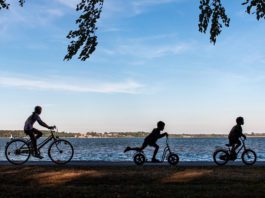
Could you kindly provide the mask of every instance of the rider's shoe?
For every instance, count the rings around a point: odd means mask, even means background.
[[[39,154],[41,153],[36,153],[32,155],[36,158],[43,159],[44,157]]]
[[[237,158],[237,156],[235,155],[230,155],[230,158],[228,159],[235,161]]]
[[[236,160],[237,159],[237,155],[236,152],[231,152],[229,158],[231,160]]]
[[[219,157],[221,161],[222,160],[226,160],[226,155],[223,155]]]
[[[124,153],[125,153],[130,150],[130,147],[126,147],[124,151]]]
[[[155,158],[154,159],[153,157],[152,162],[156,163],[160,163],[160,161]]]

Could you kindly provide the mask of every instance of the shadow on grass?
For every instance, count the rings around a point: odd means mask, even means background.
[[[265,168],[233,167],[178,167],[176,168],[170,167],[78,167],[20,166],[7,166],[5,167],[0,167],[0,188],[2,196],[6,197],[21,193],[26,197],[35,195],[39,197],[95,197],[133,197],[137,196],[144,197],[170,197],[174,196],[187,197],[223,197],[224,193],[228,196],[234,196],[247,197],[255,195],[257,197],[265,194]]]

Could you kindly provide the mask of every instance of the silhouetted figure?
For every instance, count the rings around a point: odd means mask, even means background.
[[[33,126],[36,121],[42,126],[49,129],[53,129],[56,127],[54,126],[49,126],[44,122],[43,122],[39,116],[41,114],[42,110],[43,109],[39,106],[36,106],[34,110],[34,111],[31,116],[29,116],[25,123],[24,128],[24,132],[28,135],[30,136],[31,141],[34,151],[34,152],[33,156],[41,159],[43,158],[40,154],[37,149],[37,139],[41,137],[42,136],[42,132],[34,128],[33,127]]]
[[[232,145],[231,154],[233,159],[234,158],[236,157],[236,152],[237,148],[239,148],[241,144],[240,137],[244,137],[245,140],[246,138],[246,137],[242,132],[242,125],[244,125],[244,121],[243,117],[240,117],[236,118],[236,120],[237,125],[235,125],[231,130],[228,137],[229,139],[229,144]]]
[[[160,162],[160,161],[156,159],[156,155],[159,149],[159,147],[156,143],[158,139],[169,135],[166,133],[160,134],[160,132],[164,130],[165,124],[164,122],[160,121],[157,124],[157,128],[153,129],[153,131],[145,138],[143,143],[141,147],[136,147],[134,148],[128,147],[123,151],[126,152],[132,150],[141,151],[147,147],[148,146],[154,147],[155,148],[152,159],[152,162]]]

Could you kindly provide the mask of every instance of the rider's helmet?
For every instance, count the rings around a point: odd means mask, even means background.
[[[159,121],[157,124],[157,126],[158,128],[163,130],[165,126],[165,123],[163,121]]]
[[[242,117],[237,117],[236,119],[236,123],[239,124],[244,124],[244,118]]]
[[[42,107],[40,106],[36,106],[34,109],[34,111],[35,113],[40,114],[42,110]]]

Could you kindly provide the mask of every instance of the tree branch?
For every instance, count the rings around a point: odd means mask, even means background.
[[[23,7],[25,2],[25,0],[19,0],[19,3],[21,7]]]
[[[241,5],[247,5],[246,12],[249,14],[256,14],[256,15],[257,20],[259,20],[263,18],[264,20],[265,18],[265,0],[255,0],[249,1],[251,0],[247,0]],[[252,12],[253,8],[255,11]]]
[[[10,4],[6,3],[6,0],[0,0],[0,10],[3,9],[8,9]]]
[[[221,0],[200,0],[200,4],[199,8],[201,12],[199,16],[199,22],[198,27],[199,25],[199,31],[205,34],[209,25],[209,21],[211,20],[210,29],[210,40],[214,45],[216,42],[216,40],[221,32],[224,24],[227,27],[229,27],[230,19],[226,14],[225,12],[225,8],[221,5]]]
[[[76,21],[76,23],[78,26],[77,30],[71,31],[68,33],[67,38],[71,40],[69,45],[68,46],[68,53],[64,58],[64,60],[70,60],[80,49],[81,51],[78,57],[80,60],[85,61],[95,50],[98,43],[97,42],[97,37],[95,33],[97,29],[96,25],[97,21],[100,17],[103,5],[103,0],[81,0],[81,1],[77,6],[76,11],[81,12],[83,13],[80,16]]]

